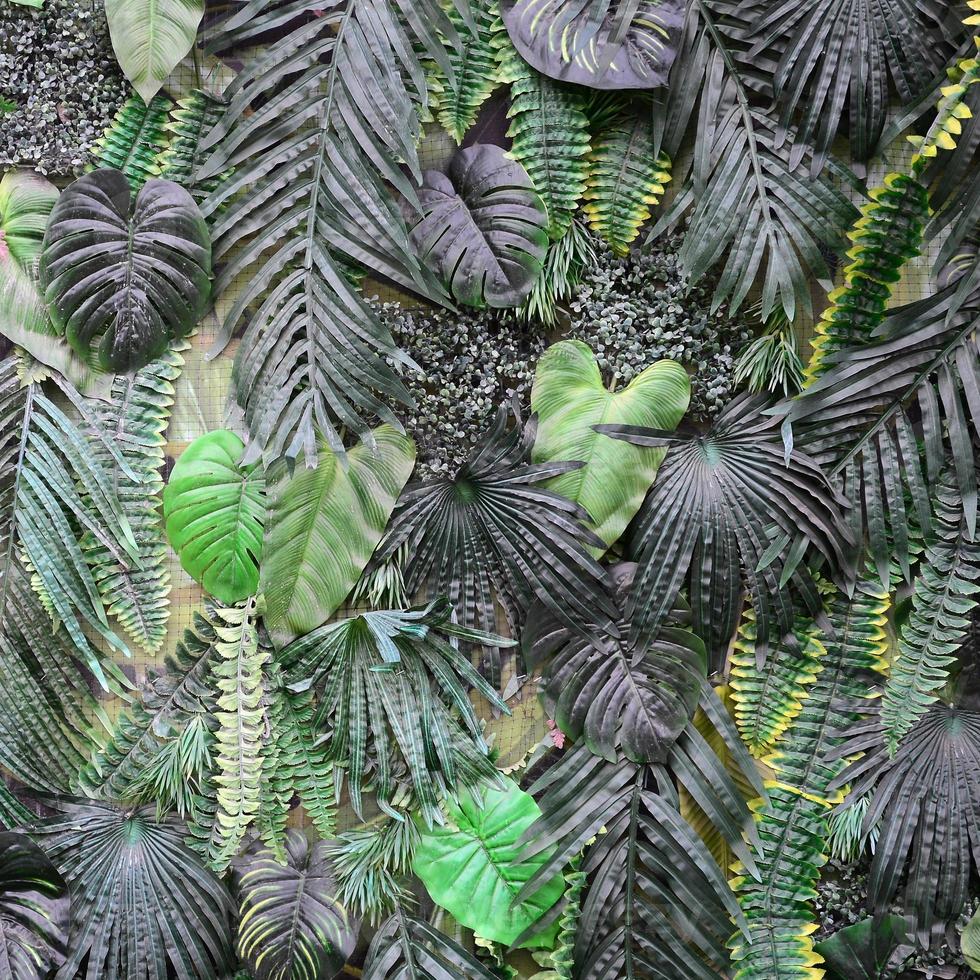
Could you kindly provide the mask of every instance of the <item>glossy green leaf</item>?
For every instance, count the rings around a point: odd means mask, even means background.
[[[31,171],[14,169],[5,173],[0,181],[0,254],[5,244],[19,265],[30,274],[40,251],[45,228],[51,211],[59,195],[58,189],[47,179]]]
[[[482,800],[469,793],[461,796],[459,805],[448,803],[449,825],[425,830],[412,867],[434,900],[479,936],[509,945],[553,907],[563,893],[563,879],[558,874],[520,902],[515,901],[522,888],[547,859],[547,853],[523,860],[519,843],[524,831],[541,815],[537,804],[512,781],[508,781],[504,789],[489,788],[481,792]],[[546,933],[536,936],[530,945],[548,947],[553,936]]]
[[[163,494],[164,516],[168,538],[179,557],[183,568],[211,594],[225,603],[235,603],[255,593],[259,582],[259,568],[263,547],[263,528],[266,518],[264,475],[253,465],[240,465],[245,446],[238,436],[227,430],[217,430],[196,439],[178,459]]]
[[[892,914],[876,922],[875,917],[869,917],[839,930],[829,937],[815,945],[816,951],[823,957],[830,980],[877,980],[884,975],[894,975],[915,950],[908,933],[908,923],[903,916]],[[964,957],[968,959],[966,944],[967,931],[963,931]]]
[[[168,76],[193,46],[204,11],[204,0],[105,0],[105,13],[112,43],[119,65],[147,104],[159,90]]]
[[[348,596],[378,544],[399,495],[414,468],[415,448],[411,439],[386,425],[374,430],[374,447],[365,442],[347,452],[346,465],[328,446],[321,444],[316,469],[298,469],[291,474],[284,464],[270,472],[271,502],[260,585],[267,601],[266,624],[278,646],[320,627]]]
[[[960,934],[961,951],[964,959],[969,967],[976,973],[980,973],[980,912],[976,912],[971,918]]]
[[[532,410],[538,415],[538,429],[532,454],[534,463],[557,461],[584,461],[583,467],[550,480],[548,487],[584,507],[594,522],[593,531],[609,546],[617,540],[640,507],[665,455],[665,449],[627,445],[595,431],[595,424],[630,424],[665,430],[674,430],[689,405],[690,385],[685,368],[667,359],[648,366],[622,390],[606,389],[592,351],[581,341],[567,340],[551,346],[538,361],[531,397]]]

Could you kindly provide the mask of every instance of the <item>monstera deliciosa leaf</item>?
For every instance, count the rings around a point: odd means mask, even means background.
[[[364,442],[346,453],[346,464],[327,446],[321,443],[316,468],[290,472],[284,462],[270,472],[271,502],[260,583],[266,598],[266,624],[276,644],[280,646],[322,625],[349,594],[378,544],[399,494],[415,466],[414,441],[386,424],[373,431],[373,445]]]
[[[239,927],[239,952],[255,980],[326,980],[341,971],[357,940],[356,923],[352,924],[336,898],[338,885],[327,855],[327,842],[311,844],[300,830],[290,829],[285,837],[285,862],[280,862],[273,851],[260,845],[254,847],[237,863],[236,884],[241,903]]]
[[[569,340],[552,345],[538,361],[530,401],[539,422],[531,459],[536,463],[564,460],[584,462],[585,466],[549,481],[549,488],[582,506],[591,516],[594,532],[609,546],[617,540],[640,507],[664,457],[665,450],[616,442],[594,430],[596,424],[640,425],[663,430],[674,430],[689,405],[690,385],[686,370],[677,363],[666,359],[650,365],[621,390],[609,390],[604,385],[593,353],[584,342]]]
[[[211,594],[225,603],[232,604],[254,594],[258,586],[266,514],[264,477],[256,465],[240,465],[245,448],[240,438],[229,430],[217,430],[197,438],[178,459],[163,494],[163,509],[167,535],[185,570]]]
[[[677,51],[675,36],[683,23],[685,6],[682,0],[500,0],[503,19],[513,44],[524,59],[541,72],[560,80],[599,89],[633,89],[652,88],[664,85]]]
[[[40,251],[45,228],[51,211],[59,195],[58,189],[48,180],[32,171],[22,170],[9,170],[0,181],[0,255],[5,246],[19,265],[30,274]]]
[[[105,0],[105,12],[114,51],[123,72],[147,104],[159,90],[167,77],[193,46],[204,11],[204,0]]]
[[[480,937],[509,945],[547,913],[561,897],[565,886],[561,875],[552,876],[530,895],[516,901],[523,887],[550,857],[546,852],[529,859],[522,857],[522,836],[541,814],[536,802],[509,779],[503,789],[484,788],[478,797],[469,793],[461,794],[458,804],[448,803],[449,825],[424,829],[412,869],[420,877],[433,900]],[[529,945],[548,947],[554,939],[553,929],[537,934]]]
[[[426,171],[419,195],[423,213],[410,236],[424,262],[444,281],[457,301],[470,306],[502,308],[519,306],[529,294],[542,269],[549,240],[547,212],[526,171],[498,146],[478,144],[457,152],[446,175],[438,171]]]
[[[119,372],[135,371],[163,353],[172,339],[187,335],[203,313],[210,295],[211,249],[208,230],[200,211],[187,191],[169,180],[149,179],[133,204],[127,179],[119,170],[101,169],[85,175],[67,188],[54,206],[44,239],[40,263],[41,284],[53,320],[79,354],[89,359],[95,352],[103,369]]]
[[[69,921],[69,897],[67,885],[58,870],[39,847],[23,834],[5,832],[0,834],[0,964],[4,980],[44,980],[51,970],[64,963]]]

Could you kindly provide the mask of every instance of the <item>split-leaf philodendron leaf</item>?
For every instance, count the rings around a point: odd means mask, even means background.
[[[552,345],[538,361],[531,397],[532,408],[539,421],[532,457],[535,463],[563,460],[585,462],[585,466],[550,480],[548,487],[582,506],[594,521],[592,529],[608,546],[614,544],[638,510],[658,471],[666,450],[648,447],[628,446],[594,430],[598,424],[641,425],[660,430],[674,430],[689,405],[690,385],[686,370],[674,361],[662,360],[648,366],[623,389],[611,390],[605,387],[593,352],[581,341],[568,340]]]
[[[321,442],[316,468],[297,469],[291,474],[284,462],[270,472],[270,510],[261,579],[262,590],[267,600],[266,623],[276,644],[280,646],[323,625],[349,594],[378,544],[399,495],[415,465],[415,446],[411,439],[386,424],[373,431],[374,447],[364,442],[347,452],[346,462]]]
[[[85,359],[97,354],[100,365],[107,370],[131,373],[163,354],[170,341],[189,333],[205,310],[210,293],[211,247],[207,226],[196,204],[187,191],[169,180],[153,179],[146,182],[134,203],[126,177],[118,170],[100,169],[86,175],[67,187],[53,208],[44,239],[40,261],[40,281],[54,323],[66,333],[69,343]]]
[[[525,300],[541,272],[549,240],[547,212],[526,171],[497,145],[478,144],[459,151],[452,161],[447,174],[427,170],[419,196],[424,214],[410,234],[422,260],[445,282],[455,300],[471,307],[515,308]]]
[[[266,514],[264,476],[255,465],[240,465],[245,446],[238,436],[227,430],[215,430],[196,439],[177,460],[163,494],[163,507],[167,535],[185,570],[212,595],[224,603],[233,604],[251,595],[257,590]]]
[[[459,805],[447,803],[450,824],[423,830],[421,842],[415,856],[413,871],[421,878],[433,900],[480,937],[509,945],[551,909],[563,893],[563,878],[557,875],[544,882],[532,895],[514,902],[523,887],[546,861],[549,855],[543,852],[530,859],[522,859],[521,835],[540,815],[540,810],[530,795],[508,780],[503,789],[487,788],[481,790],[479,800],[469,793],[461,794]],[[528,945],[548,947],[554,938],[554,928],[535,935]]]

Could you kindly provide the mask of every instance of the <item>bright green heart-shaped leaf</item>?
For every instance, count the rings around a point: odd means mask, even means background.
[[[0,250],[5,243],[11,254],[21,268],[31,275],[40,252],[45,229],[51,211],[59,195],[58,189],[48,180],[32,171],[22,170],[9,170],[0,181]]]
[[[347,452],[347,466],[324,444],[320,447],[316,469],[296,469],[291,475],[284,463],[270,473],[271,504],[260,585],[266,599],[266,623],[276,644],[280,646],[321,626],[348,596],[379,542],[396,501],[415,465],[415,446],[410,438],[385,425],[374,430],[375,448],[363,443]]]
[[[463,925],[474,930],[478,936],[508,945],[540,918],[559,900],[563,892],[563,879],[559,874],[545,882],[534,894],[519,902],[514,901],[523,887],[551,855],[546,851],[526,860],[521,857],[525,844],[519,842],[524,832],[540,815],[540,810],[532,797],[508,779],[504,789],[486,788],[481,791],[482,802],[464,791],[458,804],[448,803],[449,825],[423,829],[413,868],[434,901],[449,912]],[[533,937],[526,945],[548,947],[553,940],[555,929],[548,929]]]
[[[532,456],[534,462],[577,460],[587,465],[550,480],[549,488],[580,504],[593,517],[595,533],[609,546],[617,540],[635,514],[654,480],[666,450],[629,445],[629,453],[620,450],[625,444],[594,431],[597,424],[620,423],[669,430],[675,428],[689,405],[691,383],[682,365],[665,359],[648,366],[624,388],[615,392],[605,388],[595,357],[586,343],[568,340],[557,343],[544,352],[537,365],[531,397],[532,410],[538,415],[538,429]]]
[[[212,595],[224,603],[234,603],[255,593],[258,585],[266,513],[264,476],[254,465],[240,465],[245,446],[237,435],[227,430],[217,430],[197,438],[178,459],[163,494],[164,515],[167,535],[185,570]]]
[[[145,102],[149,103],[172,71],[193,46],[204,11],[204,0],[105,0],[105,11],[113,48],[122,71]]]

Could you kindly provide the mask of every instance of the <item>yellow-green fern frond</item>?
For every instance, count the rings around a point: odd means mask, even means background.
[[[762,667],[758,667],[755,648],[756,628],[754,613],[748,609],[739,630],[732,659],[731,684],[736,722],[740,733],[751,753],[758,758],[763,757],[798,715],[808,689],[820,672],[825,651],[820,630],[811,623],[801,622],[796,631],[797,651],[782,643],[769,653]]]
[[[655,206],[662,198],[666,184],[670,179],[670,160],[663,154],[656,156],[653,152],[652,114],[648,112],[629,112],[618,117],[595,136],[590,161],[590,171],[587,183],[585,210],[592,230],[607,242],[618,255],[625,255]]]
[[[147,180],[160,174],[160,156],[167,146],[167,123],[172,103],[162,92],[155,95],[147,105],[139,95],[134,93],[123,104],[102,136],[96,141],[94,151],[95,167],[112,168],[119,170],[125,175],[134,194],[138,193]]]
[[[196,179],[196,174],[206,155],[200,148],[201,141],[213,128],[221,117],[224,107],[220,100],[204,91],[195,89],[171,109],[166,127],[169,143],[159,159],[160,176],[180,184],[199,202],[212,193],[231,171],[200,181]]]

